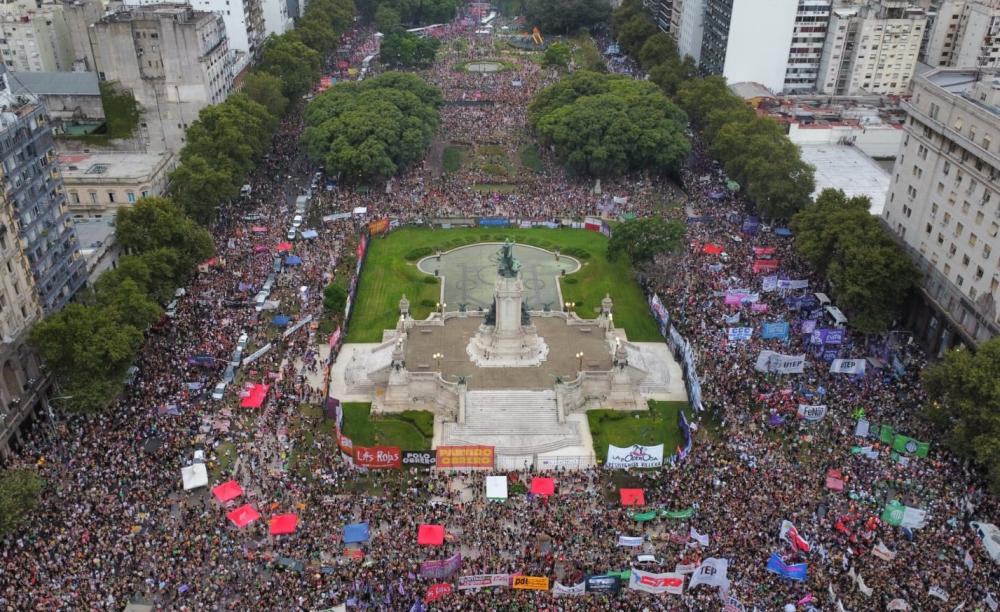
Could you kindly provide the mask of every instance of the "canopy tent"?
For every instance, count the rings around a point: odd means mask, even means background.
[[[488,476],[486,479],[486,496],[488,500],[495,500],[502,501],[508,499],[508,484],[506,476]]]
[[[622,506],[641,506],[645,505],[644,490],[642,489],[630,489],[622,488],[620,491],[620,498]]]
[[[298,523],[298,516],[293,513],[279,515],[273,516],[270,520],[270,535],[282,535],[294,533]]]
[[[283,327],[287,325],[291,319],[289,315],[279,314],[272,318],[271,324],[279,327]]]
[[[183,489],[186,491],[197,488],[207,486],[208,482],[208,476],[206,466],[202,463],[195,463],[195,464],[181,468],[181,472],[183,483]]]
[[[318,237],[317,231],[312,229],[306,229],[301,234],[302,238],[307,239],[314,239]]]
[[[364,542],[366,542],[370,539],[369,527],[368,523],[360,523],[356,524],[349,524],[344,527],[342,539],[345,544]]]
[[[294,255],[290,255],[285,258],[285,265],[290,266],[297,266],[302,264],[302,260],[300,256]]]
[[[292,244],[286,241],[279,243],[276,247],[277,252],[287,252],[292,250],[293,246]]]
[[[417,543],[420,545],[433,546],[440,546],[444,543],[445,528],[441,525],[421,524],[418,529]]]
[[[248,387],[246,394],[241,401],[241,407],[248,408],[260,408],[264,402],[266,396],[269,389],[269,385],[259,384],[253,384]]]
[[[247,504],[227,513],[227,517],[231,521],[238,527],[242,528],[259,519],[260,515],[251,505]]]
[[[534,477],[531,483],[530,492],[533,494],[545,497],[553,495],[555,491],[555,481],[553,478],[543,477]]]
[[[225,503],[243,495],[243,490],[235,480],[231,480],[213,488],[212,493],[220,503]]]

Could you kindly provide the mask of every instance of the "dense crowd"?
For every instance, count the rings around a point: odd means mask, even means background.
[[[725,604],[718,587],[700,586],[679,595],[655,595],[625,588],[618,593],[556,598],[549,592],[508,589],[458,591],[426,604],[419,603],[437,578],[421,577],[419,563],[463,555],[458,575],[523,573],[571,586],[587,575],[629,570],[641,554],[653,555],[642,567],[663,572],[710,557],[729,559],[728,586],[722,589],[749,609],[772,610],[801,601],[800,608],[840,609],[881,609],[901,598],[914,610],[981,608],[990,588],[999,597],[1000,573],[976,542],[967,522],[998,517],[997,500],[982,491],[974,474],[937,445],[918,413],[924,397],[917,378],[925,357],[897,337],[871,341],[849,333],[839,357],[898,356],[906,371],[873,368],[863,376],[832,374],[801,331],[806,314],[787,305],[788,292],[761,290],[762,275],[751,273],[755,247],[774,248],[781,278],[810,280],[809,293],[823,286],[796,257],[791,240],[761,226],[754,234],[742,231],[748,207],[696,140],[679,187],[662,178],[626,177],[601,184],[570,177],[546,154],[541,172],[519,167],[502,180],[518,186],[508,195],[473,190],[475,183],[499,182],[475,166],[442,173],[439,157],[443,144],[498,147],[511,160],[529,142],[524,109],[534,94],[559,76],[516,53],[503,53],[513,70],[487,74],[452,70],[455,63],[498,56],[493,40],[455,27],[446,29],[442,59],[424,75],[446,93],[439,139],[426,164],[366,193],[317,182],[305,225],[319,234],[280,254],[297,196],[310,188],[316,170],[300,150],[301,115],[294,113],[282,123],[268,156],[250,179],[251,195],[224,208],[214,229],[218,254],[194,279],[175,316],[150,334],[137,362],[138,375],[108,414],[39,425],[29,436],[19,461],[36,466],[48,485],[33,520],[0,548],[0,606],[5,610],[121,610],[130,601],[147,601],[162,609],[315,610],[346,604],[349,609],[392,610],[718,610]],[[644,287],[662,298],[676,328],[694,346],[705,405],[691,455],[678,465],[627,475],[596,469],[556,473],[557,493],[548,499],[516,493],[503,503],[485,500],[483,473],[458,474],[421,470],[359,474],[342,462],[332,437],[316,437],[303,449],[304,431],[325,417],[319,412],[303,413],[299,405],[323,400],[327,337],[311,324],[283,338],[271,317],[285,313],[293,322],[322,314],[322,291],[367,219],[388,216],[406,224],[442,217],[505,216],[538,221],[630,214],[692,217],[682,254],[664,256],[642,274]],[[181,492],[179,473],[199,449],[205,450],[214,485],[235,477],[263,518],[240,530],[227,519],[229,509],[205,491]],[[930,457],[898,461],[884,445],[854,436],[859,413],[932,444]],[[273,348],[240,371],[221,402],[208,397],[242,332],[249,333],[249,351],[273,343]],[[618,485],[644,488],[647,508],[695,509],[690,518],[637,522],[618,501]],[[753,369],[761,349],[809,355],[806,373],[782,376]],[[907,532],[877,520],[891,498],[928,511],[927,526]],[[786,320],[793,332],[788,340],[728,340],[736,312],[741,327]],[[808,580],[795,583],[765,570],[772,551],[789,563],[808,562]],[[238,408],[239,389],[248,382],[272,385],[262,409]],[[726,289],[757,291],[768,309],[724,305]],[[267,517],[294,512],[301,519],[293,535],[269,536]],[[420,524],[444,524],[448,537],[440,548],[416,544]],[[371,541],[346,547],[340,538],[345,524],[368,522]],[[790,520],[812,547],[808,554],[779,539],[781,521]],[[795,419],[797,404],[825,404],[829,412],[816,423]],[[255,310],[252,298],[270,274],[277,280],[267,310]],[[354,32],[351,66],[370,54],[369,32]],[[844,490],[827,489],[825,475],[830,467],[842,472]],[[302,257],[301,266],[274,268],[287,253]],[[509,473],[512,491],[527,483],[533,474]],[[367,217],[321,218],[367,206]],[[640,547],[619,546],[619,536],[642,536]],[[896,556],[886,561],[871,552],[881,543]],[[934,586],[948,593],[947,603],[927,593]],[[707,544],[690,539],[691,530],[708,536]],[[705,244],[720,245],[724,253],[706,252]],[[293,453],[305,468],[289,469]]]

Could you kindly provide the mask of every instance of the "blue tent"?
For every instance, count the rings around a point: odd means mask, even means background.
[[[287,325],[291,321],[290,317],[282,314],[283,315],[278,315],[272,318],[271,323],[276,326],[283,327]]]
[[[343,543],[348,544],[352,543],[367,542],[369,539],[369,527],[368,523],[360,523],[358,524],[350,524],[345,526],[343,532]]]
[[[285,260],[285,265],[294,266],[301,265],[302,261],[301,257],[294,255],[288,255]]]

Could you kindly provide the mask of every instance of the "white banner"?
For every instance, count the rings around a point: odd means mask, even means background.
[[[645,539],[641,536],[636,536],[638,537],[620,535],[618,538],[617,543],[618,546],[631,547],[638,547],[642,545]]]
[[[663,463],[663,456],[664,444],[653,446],[634,445],[626,448],[609,445],[605,467],[613,469],[636,468],[648,468],[661,467]]]
[[[487,499],[496,500],[506,500],[508,497],[508,484],[506,476],[488,476],[486,479],[486,495]]]
[[[697,568],[697,564],[676,564],[673,572],[680,574],[693,574]]]
[[[268,343],[253,353],[242,360],[242,366],[244,367],[257,359],[263,355],[267,352],[272,348],[272,344]]]
[[[866,369],[866,359],[834,359],[831,365],[830,371],[831,373],[854,374],[863,374]]]
[[[475,575],[459,576],[457,580],[457,589],[462,590],[495,587],[505,587],[510,585],[510,574],[482,574],[480,575]]]
[[[287,329],[283,332],[282,337],[287,337],[299,329],[306,324],[312,321],[314,315],[308,315]]]
[[[768,350],[762,350],[755,363],[755,369],[760,372],[793,373],[802,373],[804,369],[805,359],[805,355],[785,355]]]
[[[875,556],[879,558],[887,561],[891,561],[895,558],[897,553],[891,550],[881,541],[879,541],[878,545],[873,548],[872,551]]]
[[[932,596],[941,600],[945,602],[949,601],[950,595],[945,590],[938,586],[933,586],[928,590],[928,595]]]
[[[886,609],[890,611],[906,612],[909,610],[909,606],[907,602],[900,598],[898,598],[893,600],[888,603]]]
[[[557,581],[554,582],[551,593],[555,596],[573,596],[584,595],[586,591],[586,581],[570,586],[566,586]]]
[[[766,276],[762,278],[762,292],[768,292],[775,291],[778,287],[778,279],[776,275]]]
[[[689,531],[689,535],[690,539],[695,541],[703,547],[707,547],[709,544],[709,534],[700,534],[695,528],[691,527]]]
[[[997,612],[998,608],[1000,608],[1000,604],[994,597],[992,593],[988,593],[986,598],[984,601],[990,608],[992,612]]]
[[[665,593],[682,595],[685,577],[681,574],[673,573],[652,573],[632,568],[629,580],[629,588],[656,594],[661,594]]]
[[[808,288],[809,284],[809,280],[777,280],[777,288],[784,290],[795,290]]]
[[[819,421],[827,414],[827,405],[813,405],[799,404],[797,414],[804,419],[808,421]]]
[[[719,558],[706,558],[693,575],[689,584],[689,589],[703,584],[709,586],[721,587],[727,584],[728,560]]]
[[[900,527],[915,529],[923,528],[926,523],[926,517],[928,511],[907,506],[904,509]]]

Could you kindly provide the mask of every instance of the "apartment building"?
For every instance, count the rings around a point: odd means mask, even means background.
[[[700,62],[704,27],[705,0],[673,0],[672,31],[677,42],[679,51],[682,56],[691,56],[696,63]]]
[[[788,55],[783,91],[787,93],[798,93],[815,91],[818,76],[832,8],[832,0],[799,0],[793,27],[791,46]]]
[[[70,212],[74,218],[114,216],[120,208],[133,207],[141,198],[164,195],[170,173],[176,166],[176,157],[169,150],[152,153],[126,152],[69,153],[59,155],[65,189],[67,193]]]
[[[672,22],[674,11],[673,5],[675,0],[643,0],[643,4],[649,12],[660,31],[667,33],[672,33]]]
[[[1000,0],[943,0],[937,9],[937,14],[930,32],[923,61],[931,66],[964,68],[977,67],[1000,67]]]
[[[960,342],[973,346],[1000,333],[1000,315],[996,304],[1000,294],[1000,116],[1000,70],[940,68],[915,78],[911,99],[903,105],[907,113],[904,143],[896,164],[883,220],[906,248],[924,274],[923,300],[914,306],[909,321],[932,351],[940,352]]]
[[[69,71],[74,68],[74,57],[73,45],[61,3],[53,2],[42,3],[31,0],[17,0],[0,3],[0,57],[9,71],[26,72],[50,72]]]

